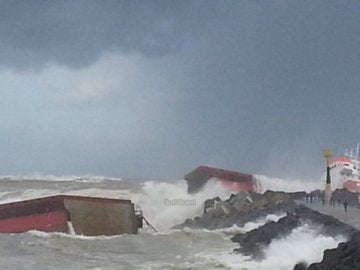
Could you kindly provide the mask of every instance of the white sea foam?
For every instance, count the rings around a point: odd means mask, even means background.
[[[233,235],[237,233],[245,233],[252,230],[256,229],[271,221],[273,221],[277,222],[278,220],[286,215],[285,213],[280,213],[276,214],[269,214],[265,216],[259,218],[253,221],[246,223],[244,226],[240,227],[238,225],[234,224],[234,225],[230,227],[217,229],[213,230],[201,229],[194,229],[186,228],[182,230],[188,232],[198,231],[202,231],[218,233],[224,233],[229,235]]]
[[[262,262],[257,262],[239,254],[232,254],[232,249],[239,246],[228,239],[235,233],[248,231],[258,227],[271,220],[277,221],[284,214],[270,215],[248,223],[240,228],[235,226],[222,230],[209,231],[201,230],[172,231],[168,229],[176,224],[181,223],[187,218],[202,214],[203,202],[207,199],[218,196],[222,199],[226,199],[230,196],[231,192],[215,181],[210,181],[198,194],[188,194],[186,181],[182,180],[166,182],[149,181],[129,187],[129,189],[120,189],[116,183],[105,182],[100,185],[96,183],[80,183],[55,184],[51,181],[42,181],[34,186],[25,182],[18,182],[14,185],[8,184],[4,186],[0,195],[0,200],[20,200],[52,195],[61,193],[66,194],[120,198],[126,198],[140,204],[146,217],[160,232],[155,234],[143,233],[136,236],[130,236],[126,235],[110,237],[96,237],[76,236],[59,233],[42,233],[33,231],[28,234],[23,234],[22,238],[33,237],[29,241],[34,242],[34,238],[38,239],[41,247],[43,242],[45,246],[39,254],[48,251],[47,244],[52,245],[56,251],[60,245],[61,250],[73,249],[72,253],[79,252],[79,246],[89,254],[98,250],[100,244],[102,249],[100,262],[107,260],[109,267],[124,261],[133,262],[141,269],[150,265],[154,266],[154,269],[187,269],[191,268],[202,269],[232,269],[265,270],[271,269],[284,270],[292,269],[295,263],[304,260],[310,263],[321,260],[324,249],[336,247],[339,242],[345,240],[341,237],[333,238],[320,235],[311,228],[305,225],[294,230],[288,237],[274,240],[265,250],[266,257]],[[292,185],[285,180],[279,181],[264,177],[263,181],[269,179],[268,187],[274,190],[277,184],[281,183],[288,188]],[[81,265],[86,268],[88,260],[86,256]],[[92,240],[85,243],[81,240]],[[62,256],[60,251],[56,256]],[[189,264],[182,264],[185,260]],[[160,253],[165,255],[158,257]],[[115,250],[117,255],[113,256]]]
[[[185,219],[194,217],[202,214],[204,200],[218,196],[223,200],[228,198],[233,192],[214,180],[208,181],[204,188],[197,193],[193,194],[187,194],[187,182],[183,180],[175,180],[170,182],[151,181],[147,181],[142,184],[139,189],[134,189],[131,191],[127,189],[111,189],[111,185],[102,187],[92,187],[87,184],[84,188],[79,188],[72,190],[67,189],[63,190],[57,185],[50,185],[55,180],[49,180],[47,186],[46,182],[39,188],[29,189],[28,186],[22,191],[18,190],[14,193],[14,197],[8,195],[0,196],[1,203],[30,199],[61,194],[101,197],[126,199],[130,199],[135,203],[140,205],[146,218],[159,230],[166,230],[175,225],[183,222]],[[260,181],[263,188],[275,190],[285,190],[290,191],[303,190],[306,185],[299,181],[288,181],[281,179],[271,178],[264,176],[256,176]],[[240,228],[243,230],[248,230],[257,226],[257,223],[266,222],[266,218],[262,221],[257,221],[246,225],[246,228]],[[53,178],[59,181],[70,179],[66,176]],[[48,177],[40,176],[40,180],[51,179]],[[96,179],[105,179],[98,176]],[[312,187],[307,186],[309,190]],[[77,176],[73,178],[79,179]],[[27,179],[32,179],[32,176]]]
[[[67,195],[85,196],[96,197],[100,197],[118,199],[128,199],[132,200],[133,193],[126,189],[122,189],[118,190],[119,189],[114,189],[110,190],[110,189],[90,188],[85,188],[87,189],[83,189],[72,191],[68,191],[63,193]]]
[[[144,183],[141,193],[131,194],[131,199],[135,202],[141,205],[145,215],[156,228],[163,229],[167,229],[176,224],[181,223],[187,218],[191,218],[202,214],[203,204],[205,200],[218,196],[223,200],[228,198],[233,192],[218,182],[211,180],[206,184],[204,188],[195,194],[188,194],[186,181],[182,180],[178,180],[170,182],[165,182],[149,181]],[[262,176],[254,176],[260,181],[264,191],[268,189],[278,191],[300,191],[304,190],[309,191],[320,187],[320,183],[314,183],[298,180],[287,180]],[[255,222],[247,224],[243,230],[248,230],[256,227],[258,223],[264,223],[270,220],[271,215]]]
[[[0,203],[2,204],[16,202],[20,201],[27,200],[44,197],[49,196],[57,195],[60,193],[56,190],[50,189],[26,189],[26,190],[15,192],[9,192],[8,194],[0,195]]]
[[[88,183],[82,188],[77,187],[75,190],[69,190],[68,188],[62,189],[62,186],[54,185],[52,180],[47,182],[45,181],[38,185],[38,188],[29,188],[28,185],[17,183],[18,187],[13,193],[6,191],[0,195],[0,202],[3,203],[25,200],[61,194],[100,197],[123,199],[129,199],[133,202],[140,205],[146,218],[159,230],[166,230],[175,225],[182,222],[187,218],[202,214],[203,207],[203,203],[206,199],[218,196],[226,200],[230,196],[231,191],[225,189],[221,184],[211,181],[199,192],[195,194],[188,194],[186,181],[182,180],[176,180],[171,182],[149,181],[144,182],[139,188],[131,191],[128,189],[111,189],[112,185],[111,183],[102,187],[92,187]]]
[[[221,262],[228,267],[235,269],[264,270],[271,270],[275,269],[280,270],[288,270],[293,268],[295,264],[301,261],[308,263],[312,263],[321,261],[323,256],[323,251],[326,249],[335,248],[340,242],[347,241],[344,237],[340,235],[336,237],[325,236],[320,234],[306,224],[293,230],[291,234],[284,238],[274,239],[269,246],[264,249],[265,259],[258,261],[253,260],[249,257],[238,254],[227,252],[220,254],[205,254],[201,253],[198,255],[206,257],[210,260]]]
[[[254,221],[249,222],[244,225],[244,226],[239,228],[241,231],[246,232],[253,230],[271,221],[273,221],[277,222],[278,220],[286,215],[285,213],[281,213],[279,214],[270,214],[260,218]]]
[[[227,190],[218,183],[211,181],[210,180],[203,190],[195,194],[187,194],[187,183],[183,180],[178,180],[173,182],[163,182],[149,181],[144,183],[141,193],[132,194],[132,199],[142,207],[144,214],[155,227],[161,230],[165,230],[176,224],[181,223],[187,218],[190,218],[202,214],[203,208],[203,204],[206,199],[213,198],[217,196],[223,199],[227,199],[230,195],[231,191]]]
[[[100,236],[96,237],[76,236],[67,235],[62,233],[46,233],[34,231],[28,232],[35,237],[49,239],[49,242],[58,245],[58,243],[66,243],[72,248],[76,248],[81,244],[78,240],[85,241],[96,250],[97,246],[105,247],[114,245],[113,249],[107,247],[105,251],[122,252],[117,256],[122,256],[123,252],[128,257],[128,261],[133,261],[138,267],[132,269],[217,269],[278,270],[287,270],[292,269],[295,264],[300,261],[304,261],[310,263],[321,261],[324,249],[335,248],[340,242],[345,241],[345,237],[339,236],[334,238],[318,234],[317,231],[307,225],[304,225],[293,230],[291,234],[286,237],[273,240],[268,247],[264,248],[265,258],[261,261],[254,261],[249,257],[232,253],[232,249],[238,247],[237,243],[232,243],[226,233],[218,231],[190,231],[186,232],[174,231],[170,233],[150,234],[142,234],[135,236],[126,235],[118,236]],[[70,242],[63,242],[61,239],[71,238]],[[104,250],[101,254],[106,255]]]
[[[123,179],[118,177],[113,177],[94,175],[90,174],[84,175],[55,175],[51,174],[35,173],[31,173],[33,174],[15,175],[0,175],[0,179],[19,181],[20,180],[28,180],[49,181],[66,181],[87,182],[101,182],[106,180],[107,181],[120,181]]]
[[[307,181],[300,179],[285,179],[273,177],[270,177],[262,175],[254,175],[255,179],[259,181],[261,187],[261,191],[264,192],[267,190],[280,191],[292,192],[301,191],[307,191],[307,192],[321,188],[321,183],[322,183],[319,178],[319,181]]]
[[[96,240],[106,240],[119,238],[125,236],[123,235],[116,235],[108,236],[104,235],[94,236],[89,236],[77,234],[72,234],[61,232],[46,232],[35,230],[31,230],[25,233],[41,238],[55,238],[57,237],[74,239],[89,240],[89,241]]]

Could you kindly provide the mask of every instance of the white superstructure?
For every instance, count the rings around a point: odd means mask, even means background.
[[[360,191],[360,162],[359,158],[360,150],[360,145],[357,144],[356,148],[348,149],[345,152],[344,156],[339,156],[334,158],[331,163],[330,166],[331,181],[333,190],[339,188],[346,188],[351,191]]]

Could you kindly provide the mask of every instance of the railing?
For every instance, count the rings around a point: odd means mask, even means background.
[[[135,216],[136,216],[141,219],[141,220],[145,222],[145,223],[148,227],[156,232],[158,232],[154,226],[150,224],[150,223],[145,217],[143,214],[143,212],[140,206],[136,204],[135,204],[134,208]]]

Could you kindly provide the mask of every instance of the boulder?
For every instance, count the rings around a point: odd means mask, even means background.
[[[233,193],[228,200],[231,205],[238,211],[242,210],[244,207],[248,205],[253,203],[250,193],[246,192],[241,192],[235,195]]]
[[[216,197],[212,199],[207,199],[204,203],[204,214],[210,210],[215,208],[217,202],[221,201],[222,200],[218,197]]]
[[[293,270],[307,270],[307,263],[305,262],[301,262],[297,263],[294,267]]]
[[[242,253],[242,254],[254,257],[256,259],[260,259],[264,257],[263,251],[263,247],[271,243],[272,240],[276,238],[280,238],[290,234],[292,230],[300,225],[300,221],[299,218],[292,214],[288,214],[288,215],[280,219],[276,222],[270,222],[259,228],[253,230],[244,234],[238,234],[231,238],[232,241],[240,244],[240,248],[234,250],[235,253]]]
[[[212,199],[205,202],[203,215],[196,218],[191,221],[187,220],[183,223],[172,227],[175,229],[179,229],[184,227],[197,228],[216,229],[230,227],[234,225],[243,226],[248,222],[256,220],[261,217],[272,214],[282,213],[288,211],[293,211],[295,204],[290,195],[284,192],[267,191],[263,194],[243,192],[236,194],[232,194],[229,199],[222,201],[217,198]]]
[[[345,243],[340,243],[337,248],[333,249],[326,250],[324,253],[323,260],[319,263],[315,263],[310,265],[306,270],[349,270],[360,269],[360,233],[358,232],[351,237],[351,240]]]

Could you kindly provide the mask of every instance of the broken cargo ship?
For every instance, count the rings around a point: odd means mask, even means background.
[[[188,184],[188,193],[195,193],[202,189],[206,184],[209,180],[213,179],[215,182],[219,183],[226,188],[237,193],[242,191],[253,192],[260,192],[260,185],[258,181],[250,174],[235,171],[212,167],[206,166],[199,166],[184,176],[184,178]]]
[[[89,197],[65,195],[54,196],[10,203],[0,205],[0,233],[19,233],[31,230],[36,230],[48,232],[63,232],[67,233],[71,231],[76,234],[89,236],[127,234],[136,234],[142,225],[142,216],[135,212],[134,205],[130,200]]]

